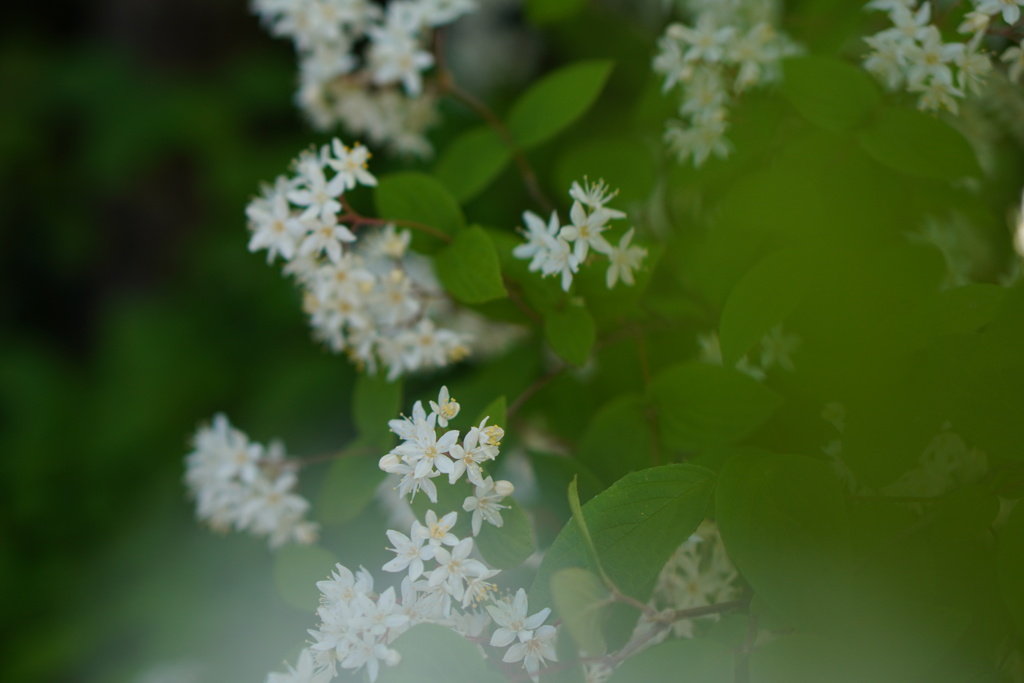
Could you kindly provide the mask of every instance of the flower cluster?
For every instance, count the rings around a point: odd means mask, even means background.
[[[781,323],[767,332],[757,343],[753,353],[755,360],[751,360],[750,355],[746,354],[737,361],[735,369],[759,381],[763,381],[767,376],[767,371],[775,367],[793,372],[794,367],[791,355],[800,347],[802,340],[799,335],[785,331]],[[699,358],[703,362],[722,366],[723,360],[719,337],[715,331],[698,337],[698,343],[700,347]]]
[[[294,468],[285,458],[283,446],[279,443],[272,443],[267,447],[249,440],[245,434],[232,428],[224,414],[216,414],[211,426],[201,427],[194,436],[194,450],[187,455],[185,481],[191,494],[197,500],[197,516],[215,529],[225,531],[233,527],[239,531],[247,530],[256,535],[268,536],[271,548],[289,542],[309,544],[316,541],[318,526],[305,518],[310,506],[307,500],[294,492],[298,480]]]
[[[604,206],[618,193],[609,189],[602,180],[592,184],[585,178],[583,184],[574,181],[569,192],[573,202],[570,211],[570,224],[562,227],[557,212],[553,211],[548,221],[529,211],[524,212],[523,217],[526,228],[524,232],[527,242],[513,248],[513,256],[530,260],[529,271],[541,271],[542,276],[560,275],[562,290],[569,291],[574,275],[585,262],[591,250],[604,255],[610,260],[605,281],[610,290],[620,280],[629,286],[635,284],[633,272],[647,255],[646,248],[630,245],[634,232],[632,227],[622,236],[617,245],[613,245],[601,234],[610,228],[610,221],[625,218],[626,213]]]
[[[316,127],[326,130],[341,122],[352,134],[369,139],[375,145],[388,145],[398,151],[422,155],[430,153],[430,146],[422,134],[435,121],[435,96],[424,89],[423,73],[434,65],[434,56],[426,48],[431,42],[433,29],[452,22],[475,7],[474,0],[398,0],[388,3],[385,9],[368,0],[253,0],[252,6],[273,34],[293,40],[300,62],[300,87],[296,98]]]
[[[653,70],[664,77],[663,93],[679,86],[683,89],[678,118],[670,120],[665,131],[665,142],[682,163],[691,158],[695,166],[701,166],[711,155],[726,157],[731,149],[725,134],[728,128],[729,108],[734,98],[750,88],[777,81],[781,75],[779,65],[782,59],[798,52],[796,45],[774,28],[775,2],[699,2],[692,0],[687,5],[695,17],[694,25],[672,22],[658,42],[658,53],[652,62]]]
[[[976,482],[984,475],[988,468],[988,460],[985,453],[976,448],[970,448],[962,437],[953,430],[951,424],[945,423],[922,452],[916,466],[903,474],[900,478],[876,489],[859,482],[843,458],[843,443],[841,439],[845,427],[846,409],[841,403],[833,402],[826,405],[821,416],[836,429],[837,437],[825,445],[822,449],[839,479],[850,493],[869,495],[925,497],[941,496],[956,487]]]
[[[268,262],[279,256],[288,263],[284,270],[295,278],[304,291],[304,307],[316,336],[336,352],[346,352],[350,358],[373,374],[380,363],[387,368],[391,380],[409,371],[447,365],[468,355],[467,337],[450,329],[438,326],[437,319],[452,313],[450,304],[434,274],[429,260],[408,250],[411,234],[381,220],[359,216],[350,210],[343,193],[359,185],[376,186],[377,180],[367,169],[368,150],[359,144],[349,148],[336,139],[329,145],[302,153],[295,162],[295,174],[279,177],[247,206],[251,251],[267,250]],[[370,233],[357,239],[358,229],[369,229]]]
[[[988,14],[973,12],[958,30],[972,36],[967,42],[944,42],[938,28],[932,24],[932,4],[926,1],[919,4],[914,0],[874,0],[865,8],[886,11],[892,26],[866,38],[865,42],[873,49],[864,60],[864,67],[879,77],[890,90],[905,89],[918,95],[918,108],[928,111],[949,110],[955,114],[959,103],[968,93],[979,93],[993,64],[980,45],[988,25]]]
[[[715,522],[705,520],[695,533],[677,549],[660,573],[651,600],[651,605],[660,610],[676,610],[707,606],[736,599],[739,595],[739,574],[729,558]],[[694,622],[691,618],[674,622],[672,630],[677,637],[689,638],[693,636]],[[708,615],[704,618],[716,619],[719,615]]]
[[[399,495],[412,497],[422,489],[432,502],[437,503],[437,489],[432,479],[447,473],[450,484],[454,484],[465,474],[468,481],[476,487],[475,495],[467,499],[465,510],[474,510],[474,514],[501,527],[501,518],[495,507],[502,497],[511,493],[511,484],[501,481],[496,484],[484,475],[481,464],[496,459],[504,432],[499,425],[487,426],[487,417],[477,426],[471,427],[460,444],[458,430],[448,430],[438,439],[437,427],[444,429],[459,413],[460,405],[450,397],[447,387],[441,387],[437,402],[430,402],[431,412],[427,413],[419,400],[414,404],[412,416],[389,421],[390,428],[403,442],[380,459],[380,468],[390,474],[399,474],[403,477],[398,487]],[[475,535],[479,532],[480,522],[474,521]]]
[[[537,682],[541,664],[555,660],[555,627],[543,624],[551,612],[547,607],[529,616],[527,596],[522,588],[514,596],[500,595],[492,579],[500,572],[471,556],[483,521],[502,527],[501,500],[513,492],[512,484],[485,476],[479,465],[497,456],[502,429],[484,422],[470,429],[460,444],[458,431],[448,430],[438,439],[436,429],[443,429],[459,414],[460,406],[443,387],[428,414],[421,402],[415,403],[412,417],[389,421],[390,427],[404,442],[379,461],[383,470],[404,475],[399,490],[412,496],[421,488],[436,503],[436,488],[431,480],[445,472],[453,485],[465,474],[475,493],[464,500],[463,509],[473,513],[472,535],[461,538],[455,533],[458,513],[451,510],[439,516],[433,509],[412,523],[408,535],[395,530],[386,531],[395,556],[381,567],[387,573],[404,573],[398,592],[393,586],[375,593],[373,576],[363,568],[355,573],[339,563],[329,579],[317,583],[321,596],[318,627],[309,631],[313,641],[299,656],[297,668],[285,674],[271,673],[266,683],[325,683],[336,676],[338,668],[356,671],[365,667],[371,682],[377,678],[381,664],[394,666],[401,657],[391,646],[395,639],[416,624],[431,623],[449,627],[458,633],[503,650],[502,662],[521,662],[529,675]]]
[[[738,598],[741,592],[739,574],[729,558],[716,524],[706,519],[694,534],[680,545],[661,570],[650,599],[647,604],[650,609],[641,615],[625,648],[635,653],[664,641],[671,635],[680,638],[693,638],[697,635],[695,618],[679,618],[676,612],[727,602]],[[592,676],[593,680],[606,680],[613,672],[606,666],[599,666]],[[698,618],[705,621],[713,621],[719,619],[719,614],[708,614]]]

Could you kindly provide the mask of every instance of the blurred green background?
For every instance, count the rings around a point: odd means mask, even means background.
[[[244,537],[219,537],[197,527],[181,481],[183,457],[197,422],[223,410],[256,440],[282,436],[296,453],[312,453],[344,443],[350,373],[347,363],[313,346],[292,286],[246,248],[244,205],[262,181],[272,179],[313,136],[291,104],[295,64],[290,44],[269,38],[242,0],[95,0],[91,2],[20,3],[5,9],[0,46],[0,278],[0,521],[0,611],[4,616],[0,681],[262,680],[312,624],[310,611],[289,608],[273,589],[272,558],[263,541]]]

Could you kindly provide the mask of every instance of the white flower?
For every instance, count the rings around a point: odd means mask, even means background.
[[[906,52],[907,43],[897,36],[891,34],[887,35],[881,33],[874,36],[868,36],[864,40],[873,50],[864,61],[864,67],[882,79],[888,89],[895,90],[901,86],[905,78],[904,72],[907,59]]]
[[[313,653],[308,649],[304,649],[299,655],[296,669],[288,665],[288,673],[269,673],[265,683],[326,683],[333,678],[330,671],[325,667],[320,667],[315,664]]]
[[[371,42],[368,54],[369,65],[374,83],[383,85],[401,82],[408,95],[417,96],[422,90],[422,78],[420,72],[433,65],[434,59],[430,53],[420,48],[417,37],[420,24],[420,18],[418,12],[411,3],[392,2],[388,7],[385,26],[368,28],[367,34]]]
[[[344,145],[339,139],[335,138],[332,142],[333,157],[325,153],[326,161],[337,173],[336,178],[341,178],[345,189],[352,189],[358,184],[373,186],[377,186],[377,180],[367,169],[367,162],[371,155],[367,147],[357,144],[350,148]]]
[[[633,270],[639,267],[640,263],[647,255],[646,249],[638,246],[629,246],[635,229],[630,228],[623,236],[615,248],[610,245],[606,253],[610,261],[606,277],[606,283],[609,289],[613,288],[619,279],[627,285],[635,284]]]
[[[542,625],[550,613],[550,608],[545,608],[528,617],[528,600],[525,590],[520,588],[512,600],[506,598],[486,607],[495,623],[499,625],[492,635],[490,644],[495,647],[505,647],[517,639],[521,642],[528,640],[533,637],[533,631]],[[518,659],[504,661],[518,661]]]
[[[316,540],[317,525],[304,519],[310,505],[308,501],[294,492],[298,479],[285,459],[283,446],[276,442],[265,448],[260,444],[249,441],[245,434],[232,428],[223,414],[217,414],[212,426],[199,429],[194,438],[195,450],[187,456],[185,480],[190,493],[197,501],[197,516],[219,531],[233,528],[268,537],[272,549],[288,542],[311,543]]]
[[[923,86],[925,81],[929,79],[940,81],[944,83],[953,83],[952,71],[947,64],[956,62],[962,55],[964,47],[962,43],[943,43],[941,35],[935,26],[929,25],[923,30],[919,45],[912,45],[905,50],[909,63],[907,74],[910,90]]]
[[[438,402],[430,401],[431,410],[437,415],[437,422],[440,427],[444,428],[448,426],[448,422],[457,416],[460,408],[459,404],[455,400],[450,398],[447,386],[442,386],[438,398]]]
[[[420,9],[422,20],[425,24],[435,27],[451,23],[463,15],[476,9],[476,0],[419,0]]]
[[[341,204],[335,199],[342,194],[345,188],[345,177],[337,176],[328,181],[323,171],[324,162],[323,155],[307,150],[300,155],[296,162],[297,175],[295,188],[288,193],[288,199],[295,205],[306,208],[302,215],[304,219],[318,219],[326,221],[328,217],[336,215],[341,209]]]
[[[958,112],[957,98],[963,98],[965,93],[952,84],[936,79],[932,79],[928,83],[907,87],[912,92],[921,92],[917,107],[926,111],[937,111],[944,108],[955,114]]]
[[[664,74],[665,78],[662,89],[663,93],[668,91],[677,84],[687,80],[692,70],[691,63],[684,59],[680,41],[667,33],[658,39],[659,52],[652,61],[652,69],[657,73]]]
[[[471,523],[473,536],[479,535],[484,520],[497,527],[501,527],[504,523],[499,510],[509,507],[499,503],[507,495],[511,494],[511,483],[502,481],[496,485],[491,477],[487,477],[483,482],[476,484],[473,496],[467,497],[463,503],[463,510],[472,513]],[[496,489],[503,484],[507,484],[508,488]]]
[[[794,370],[791,354],[801,345],[802,341],[798,335],[785,332],[780,323],[763,336],[760,341],[761,351],[760,366],[766,370],[776,365],[790,371]]]
[[[365,665],[371,683],[374,683],[379,673],[379,668],[381,661],[390,666],[396,666],[400,660],[400,654],[395,650],[388,648],[385,644],[370,638],[362,638],[352,643],[348,656],[341,663],[342,668],[357,670]]]
[[[967,92],[978,94],[982,93],[986,78],[992,69],[992,61],[985,53],[968,48],[963,50],[956,60],[958,68],[957,81],[960,88]]]
[[[564,291],[568,292],[572,282],[573,276],[578,270],[580,264],[578,259],[575,255],[569,242],[561,238],[555,238],[541,265],[541,271],[544,276],[561,274],[561,286]]]
[[[414,438],[403,443],[396,447],[393,452],[401,456],[403,460],[411,466],[415,467],[416,477],[422,477],[435,470],[446,472],[450,471],[451,461],[443,455],[457,442],[459,434],[458,430],[449,430],[438,440],[435,430],[429,422],[421,422],[417,426]]]
[[[408,568],[408,575],[410,579],[415,580],[424,573],[424,561],[432,559],[434,552],[433,545],[424,545],[424,539],[413,540],[401,533],[390,529],[385,533],[394,546],[391,550],[396,553],[396,557],[384,565],[382,569],[389,572],[398,572]]]
[[[692,156],[694,165],[699,168],[711,155],[724,158],[731,150],[731,145],[725,138],[725,133],[728,127],[724,111],[717,111],[711,117],[688,128],[681,121],[669,121],[664,137],[669,149],[675,153],[681,162]]]
[[[605,204],[618,194],[618,190],[611,190],[603,179],[591,184],[585,176],[582,187],[576,180],[572,183],[569,192],[571,198],[591,209],[604,209],[610,219],[617,219],[625,217],[625,213],[617,210],[606,208]]]
[[[609,227],[607,222],[612,218],[609,210],[602,208],[596,208],[588,211],[580,201],[574,201],[570,211],[570,218],[571,224],[561,228],[559,235],[561,239],[573,242],[573,254],[577,262],[581,264],[585,261],[588,252],[591,247],[598,251],[606,252],[609,247],[607,242],[601,233]]]
[[[511,645],[503,658],[504,662],[509,663],[522,660],[524,667],[535,682],[539,682],[539,666],[547,661],[557,661],[554,641],[556,634],[555,626],[545,625],[530,634],[530,638]]]
[[[487,580],[499,574],[499,570],[489,570],[478,576],[467,577],[465,592],[462,599],[462,607],[466,608],[471,605],[478,605],[490,599],[497,589],[496,585]],[[485,613],[481,613],[483,617],[482,621],[479,617],[475,625],[478,630],[474,635],[478,636],[482,629],[490,619]]]
[[[682,25],[676,30],[681,42],[688,47],[684,53],[684,60],[690,62],[695,61],[716,62],[722,59],[725,53],[725,48],[735,36],[735,28],[731,26],[718,27],[713,16],[706,13],[699,16],[696,25],[692,28]]]
[[[442,545],[435,550],[435,559],[439,566],[431,572],[428,583],[432,586],[443,585],[448,593],[456,600],[462,600],[465,592],[465,581],[474,577],[483,577],[489,571],[485,565],[477,560],[468,558],[474,543],[472,538],[467,538],[460,541],[449,551]]]
[[[446,514],[439,519],[433,510],[427,510],[425,517],[426,525],[421,524],[417,521],[413,523],[411,534],[413,539],[421,542],[426,540],[435,550],[443,545],[456,546],[461,541],[449,531],[457,521],[457,513],[453,511]]]
[[[414,440],[418,431],[424,423],[428,428],[433,429],[437,418],[436,414],[432,413],[428,416],[425,411],[421,402],[417,400],[413,407],[412,418],[404,417],[401,419],[393,419],[388,422],[389,429],[397,435],[403,440]]]
[[[695,70],[693,76],[687,85],[680,111],[681,115],[690,115],[693,119],[701,120],[722,110],[730,98],[720,69],[714,66],[706,66]]]
[[[290,183],[286,178],[280,177],[272,187],[265,188],[263,196],[252,200],[246,209],[251,235],[247,250],[253,252],[263,248],[267,250],[267,260],[270,264],[279,253],[285,260],[290,260],[295,256],[298,242],[307,229],[297,220],[297,213],[292,211],[286,197]]]
[[[465,473],[471,483],[478,485],[483,482],[483,475],[480,463],[491,459],[488,449],[478,443],[481,433],[476,427],[470,429],[465,438],[462,445],[456,444],[451,447],[449,454],[453,461],[451,470],[449,474],[449,483],[454,484]]]
[[[513,248],[513,254],[516,258],[525,259],[531,259],[528,269],[532,271],[540,270],[547,258],[549,253],[554,246],[561,226],[557,213],[553,211],[546,225],[541,217],[529,211],[524,211],[523,218],[526,228],[525,235],[528,243],[518,245]]]
[[[1024,5],[1024,0],[984,0],[977,4],[976,11],[984,14],[991,15],[1001,13],[1003,19],[1007,24],[1014,25],[1020,19],[1021,13],[1020,7]]]
[[[894,25],[894,31],[906,41],[911,42],[925,39],[925,34],[935,27],[930,24],[931,16],[931,2],[923,2],[915,13],[910,6],[898,5],[894,6],[890,12],[890,18]]]
[[[354,242],[357,238],[346,226],[337,222],[337,216],[334,214],[306,216],[303,221],[309,231],[299,247],[299,255],[316,255],[324,252],[332,262],[337,263],[342,259],[342,244]]]
[[[984,34],[988,29],[990,22],[990,17],[988,14],[976,11],[971,11],[965,15],[964,20],[958,28],[957,31],[961,33],[971,33],[977,35]]]
[[[1024,50],[1019,44],[1008,48],[1004,51],[1000,58],[1002,62],[1009,64],[1008,78],[1014,83],[1018,83],[1024,73]]]
[[[406,255],[411,241],[411,234],[409,230],[397,231],[395,224],[387,224],[379,231],[368,236],[363,241],[363,249],[370,258],[378,258],[401,259]]]

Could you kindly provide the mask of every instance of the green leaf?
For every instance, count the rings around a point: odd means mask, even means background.
[[[829,612],[828,602],[835,594],[850,554],[849,527],[842,488],[827,464],[802,455],[773,455],[737,456],[727,462],[721,473],[716,495],[716,518],[729,555],[746,580],[774,611],[800,625]]]
[[[1018,501],[1005,524],[999,532],[997,564],[999,583],[1005,605],[1020,631],[1024,631],[1024,558],[1024,505]]]
[[[596,550],[581,505],[578,492],[578,480],[574,478],[569,484],[567,497],[572,519],[575,524],[588,551],[590,560],[596,568],[603,581],[607,582],[609,579],[602,566],[601,559]]]
[[[294,544],[285,546],[274,553],[272,575],[279,594],[291,606],[304,611],[315,611],[319,603],[320,593],[315,584],[329,576],[337,560],[332,553],[319,546],[303,546]]]
[[[452,194],[457,200],[463,203],[471,199],[489,186],[498,176],[510,160],[511,154],[508,147],[489,126],[482,126],[468,131],[457,137],[445,147],[434,169],[434,175]]]
[[[879,105],[881,100],[877,87],[864,70],[835,58],[816,55],[788,59],[783,63],[784,79],[780,89],[788,101],[808,120],[824,129],[837,132],[851,129],[865,120],[869,113]]]
[[[338,460],[332,463],[324,479],[315,503],[315,518],[324,525],[341,525],[353,519],[373,500],[377,487],[387,474],[378,467],[379,458],[385,451],[365,442],[358,442],[341,454]]]
[[[537,24],[553,23],[571,18],[586,6],[587,0],[526,0],[526,13],[530,21]]]
[[[678,683],[682,681],[692,681],[696,683],[734,683],[734,666],[732,653],[722,644],[704,639],[700,640],[671,640],[654,646],[626,660],[614,673],[608,683]]]
[[[508,116],[507,123],[514,139],[523,148],[531,147],[547,140],[566,128],[583,115],[597,99],[611,71],[612,62],[605,60],[577,62],[549,74],[534,85],[515,102]]]
[[[703,468],[685,464],[656,467],[630,474],[590,500],[582,508],[595,549],[607,574],[623,592],[641,601],[648,599],[660,570],[680,544],[694,532],[704,517],[714,486],[714,474]],[[550,604],[549,581],[555,572],[568,567],[594,568],[578,527],[574,521],[570,521],[561,531],[540,565],[531,590],[531,599],[540,605]]]
[[[598,656],[604,654],[606,645],[601,629],[606,613],[601,603],[609,597],[608,590],[597,576],[582,568],[571,567],[556,572],[551,578],[550,589],[555,608],[564,625],[584,656]]]
[[[356,381],[352,403],[353,421],[357,431],[361,437],[383,445],[390,443],[390,433],[387,422],[399,417],[402,403],[402,380],[387,381],[382,372],[375,377],[361,372]]]
[[[379,217],[386,220],[406,220],[424,224],[451,236],[456,235],[466,224],[459,204],[444,185],[432,176],[418,172],[400,172],[380,177],[374,193],[376,209]]]
[[[859,133],[858,140],[863,150],[881,164],[912,176],[945,180],[951,180],[967,176],[977,177],[981,175],[981,170],[973,150],[963,135],[941,120],[918,111],[904,108],[886,108],[881,110],[872,122]]]
[[[509,508],[501,511],[503,525],[499,528],[484,521],[475,543],[483,558],[493,567],[499,569],[511,569],[520,565],[535,551],[532,532],[528,518],[517,502],[511,498],[507,498],[501,503]],[[464,514],[469,518],[469,513]]]
[[[650,388],[650,399],[657,411],[658,426],[664,445],[674,449],[697,449],[739,442],[766,422],[781,404],[781,396],[743,373],[716,365],[693,362],[671,366],[653,379]]]
[[[617,397],[603,406],[593,415],[580,441],[575,457],[591,468],[607,482],[616,481],[632,471],[643,469],[653,464],[651,425],[646,416],[647,405],[641,396],[634,394],[625,394]]]
[[[436,254],[435,263],[438,276],[446,290],[457,300],[469,304],[478,304],[507,296],[507,292],[503,284],[498,256],[492,241],[484,229],[478,226],[473,226],[459,234],[452,243]]]
[[[479,651],[477,646],[458,634],[450,628],[434,624],[421,624],[411,628],[396,639],[391,646],[401,654],[401,662],[395,667],[381,666],[377,683],[501,683],[506,681],[505,677],[488,666]]]
[[[553,310],[544,316],[544,326],[545,336],[555,353],[565,360],[579,367],[585,363],[596,340],[596,328],[593,318],[583,306],[568,305],[560,310]]]
[[[809,252],[797,249],[784,249],[771,254],[751,268],[736,285],[726,301],[719,323],[719,333],[723,362],[726,367],[733,367],[750,348],[764,335],[796,309],[813,280],[813,266],[819,259]]]

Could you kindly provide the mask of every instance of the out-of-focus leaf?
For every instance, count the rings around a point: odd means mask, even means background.
[[[594,60],[575,63],[550,73],[534,85],[515,102],[508,115],[507,123],[513,137],[520,146],[527,148],[541,143],[561,132],[584,114],[597,99],[611,71],[612,62],[605,60]]]
[[[862,69],[837,59],[818,55],[791,58],[783,63],[784,75],[781,92],[803,116],[816,125],[831,131],[849,130],[864,121],[870,112],[880,104],[881,100],[878,89],[866,72]]]
[[[452,194],[459,202],[466,202],[488,187],[502,171],[512,156],[508,147],[489,126],[482,126],[463,133],[445,147],[434,169],[434,175]]]
[[[976,177],[981,176],[981,170],[973,150],[963,135],[941,120],[912,109],[890,107],[879,110],[874,119],[859,132],[858,139],[862,148],[878,162],[896,170],[914,176],[946,180],[951,180],[967,176]]]
[[[563,309],[550,311],[544,318],[545,336],[554,351],[565,360],[579,367],[585,363],[596,340],[596,328],[593,318],[587,309],[581,306],[567,305]]]
[[[768,420],[782,402],[781,396],[743,373],[719,366],[694,362],[672,366],[655,377],[650,386],[650,400],[656,409],[659,430],[665,446],[678,449],[695,449],[739,442]]]

